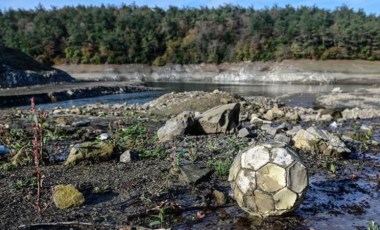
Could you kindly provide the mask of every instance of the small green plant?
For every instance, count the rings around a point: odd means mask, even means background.
[[[147,150],[142,152],[140,156],[143,158],[157,158],[161,159],[165,158],[165,156],[164,147],[160,146],[155,147],[153,150]]]
[[[223,176],[228,175],[230,167],[232,163],[232,160],[228,158],[224,160],[220,160],[212,161],[208,164],[211,164],[213,167],[217,176]]]
[[[24,179],[17,179],[12,186],[13,189],[19,190],[25,188],[32,188],[37,182],[37,178],[35,177],[28,177]]]
[[[46,136],[45,134],[42,141],[45,145],[48,141],[57,141],[57,140],[61,141],[67,139],[67,135],[60,132],[58,128],[56,128],[52,131],[47,129],[43,130],[46,132]]]
[[[0,166],[1,170],[6,171],[10,171],[16,168],[17,167],[10,163],[5,163]]]
[[[163,225],[165,220],[165,207],[159,207],[159,212],[156,216],[155,214],[154,217],[159,218],[157,220],[153,221],[150,223],[149,222],[149,227],[161,226],[160,227],[162,228]]]
[[[217,152],[218,149],[216,141],[210,140],[207,142],[207,149],[211,152]]]
[[[186,155],[192,162],[195,162],[196,161],[198,157],[197,152],[197,148],[193,147],[191,148],[190,149]]]
[[[234,133],[228,141],[229,145],[233,147],[232,148],[236,151],[239,151],[245,148],[247,145],[246,143],[241,141],[237,136],[236,133],[235,135]]]
[[[380,228],[378,224],[374,221],[370,221],[368,224],[368,228],[366,229],[371,230],[380,230]]]
[[[329,156],[324,156],[324,159],[322,161],[322,167],[326,169],[332,173],[335,174],[337,170],[336,165],[336,163],[334,159]]]
[[[110,189],[109,185],[103,184],[105,185],[100,185],[93,188],[93,193],[100,194],[106,193],[110,191]]]

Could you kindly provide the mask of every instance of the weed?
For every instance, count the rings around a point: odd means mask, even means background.
[[[193,147],[194,148],[190,148],[189,152],[185,155],[193,162],[195,162],[198,158],[197,152],[197,148]]]
[[[329,156],[325,155],[323,160],[322,161],[322,167],[329,170],[331,173],[335,174],[337,169],[336,168],[336,161],[332,158]]]
[[[109,185],[100,185],[93,188],[93,193],[99,194],[103,194],[109,192],[110,190],[110,189]]]
[[[236,134],[233,134],[229,140],[228,139],[228,143],[235,151],[239,151],[245,148],[246,146],[247,148],[247,144],[246,143],[241,141],[237,136]]]
[[[116,143],[123,149],[135,150],[139,152],[142,158],[156,158],[163,159],[166,155],[163,146],[157,146],[158,141],[158,137],[150,131],[150,129],[145,127],[142,123],[137,123],[131,125],[124,129],[121,129],[116,132],[116,139],[117,139]]]
[[[368,228],[366,229],[371,230],[380,230],[380,228],[378,224],[374,221],[370,221],[368,224]]]
[[[216,173],[216,175],[221,177],[227,175],[228,175],[230,167],[232,163],[232,160],[230,158],[226,158],[228,159],[222,160],[211,161],[210,160],[209,165],[213,166],[214,169]]]
[[[207,143],[207,148],[210,152],[214,152],[213,153],[218,151],[217,142],[212,140],[209,140]]]
[[[0,168],[1,170],[6,171],[10,171],[16,168],[17,167],[10,163],[5,163],[1,165]]]
[[[28,177],[24,179],[17,179],[13,185],[12,186],[13,189],[19,190],[25,188],[31,188],[35,186],[37,182],[37,178],[35,177]]]
[[[158,146],[153,149],[154,150],[150,150],[142,151],[143,152],[139,155],[143,158],[157,158],[161,159],[165,158],[165,156],[164,147],[160,146]]]
[[[157,220],[153,221],[150,223],[149,224],[150,227],[160,226],[162,228],[163,225],[166,217],[165,214],[165,207],[161,206],[159,206],[158,214],[157,215],[153,215],[153,217],[157,218]]]
[[[42,188],[43,177],[42,172],[41,174],[42,169],[40,165],[40,162],[42,158],[43,150],[43,141],[44,137],[43,126],[45,119],[46,121],[47,114],[46,112],[42,112],[38,114],[36,113],[35,106],[35,101],[33,96],[31,99],[31,111],[33,126],[34,133],[33,138],[34,160],[36,175],[37,192],[36,194],[34,206],[38,212],[39,214],[48,208],[49,204],[48,204],[43,207],[41,207],[41,201],[40,203],[41,198]]]

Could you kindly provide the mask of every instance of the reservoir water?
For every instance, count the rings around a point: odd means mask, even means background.
[[[207,91],[211,92],[216,89],[244,96],[265,96],[274,98],[278,98],[287,105],[292,106],[312,107],[314,104],[317,96],[328,93],[334,88],[339,87],[345,92],[354,91],[355,89],[369,87],[368,85],[304,85],[282,84],[226,84],[204,83],[184,83],[180,82],[176,83],[158,82],[148,82],[146,86],[155,88],[160,90],[155,91],[121,94],[103,96],[56,102],[57,103],[41,104],[37,106],[44,109],[56,107],[61,107],[65,108],[75,106],[80,106],[88,104],[101,103],[110,103],[108,104],[125,103],[131,104],[135,103],[142,104],[153,100],[166,93],[172,92],[195,91],[193,90]]]

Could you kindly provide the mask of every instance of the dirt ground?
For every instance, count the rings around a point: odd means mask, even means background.
[[[366,222],[372,220],[379,222],[379,183],[378,174],[380,167],[379,148],[375,146],[366,146],[361,142],[351,143],[348,147],[354,151],[348,156],[325,157],[321,155],[302,152],[300,154],[309,170],[310,187],[304,202],[296,211],[285,216],[262,220],[250,217],[240,209],[230,195],[230,187],[227,181],[229,166],[235,155],[253,141],[266,141],[272,139],[270,135],[257,128],[255,138],[239,138],[233,134],[189,136],[164,143],[157,142],[156,131],[169,118],[162,115],[154,115],[142,110],[127,109],[115,114],[115,109],[95,108],[91,113],[79,115],[71,113],[55,113],[52,109],[44,122],[45,141],[44,146],[47,156],[42,167],[43,183],[42,205],[48,204],[46,211],[39,214],[33,206],[36,197],[35,170],[32,163],[17,167],[10,166],[8,157],[2,157],[0,163],[0,225],[4,229],[128,229],[132,228],[169,229],[324,229],[329,226],[333,229],[339,229],[339,226],[363,229],[367,228]],[[0,125],[10,124],[9,128],[2,128],[1,144],[7,144],[18,150],[30,149],[33,136],[30,111],[0,110]],[[116,147],[113,158],[106,161],[83,162],[73,166],[64,166],[63,162],[73,144],[88,141],[96,141],[100,133],[108,132]],[[52,189],[57,184],[73,184],[84,194],[85,202],[81,207],[60,210],[51,203]],[[211,170],[208,175],[196,184],[189,183],[181,177],[180,165],[191,162],[201,168]],[[139,152],[139,158],[128,163],[119,163],[119,157],[126,149],[133,149]],[[380,119],[371,119],[358,122],[374,127],[373,139],[380,138]],[[76,121],[90,120],[90,126],[76,127],[72,125],[58,126],[57,119],[63,117],[69,125]],[[352,130],[357,121],[348,120],[334,133]],[[330,122],[319,122],[318,127],[329,129]],[[221,202],[216,193],[222,193],[225,199]],[[311,123],[301,122],[302,127],[309,127]],[[363,219],[356,223],[355,218]]]

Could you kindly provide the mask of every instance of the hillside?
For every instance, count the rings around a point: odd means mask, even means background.
[[[19,50],[10,48],[0,47],[0,88],[9,88],[27,86],[44,84],[64,82],[73,82],[76,80],[65,72],[48,66],[40,63],[36,61],[31,57],[24,53]]]
[[[33,10],[7,10],[0,12],[0,35],[5,46],[20,49],[39,61],[50,64],[144,64],[162,66],[167,64],[236,63],[248,61],[276,61],[290,59],[330,60],[334,59],[361,60],[380,60],[380,16],[354,10],[344,5],[333,10],[303,6],[295,8],[290,6],[282,7],[275,6],[259,10],[231,5],[227,5],[216,8],[185,8],[171,7],[164,9],[157,7],[137,6],[133,4],[117,6],[83,6],[45,9],[41,6]]]

